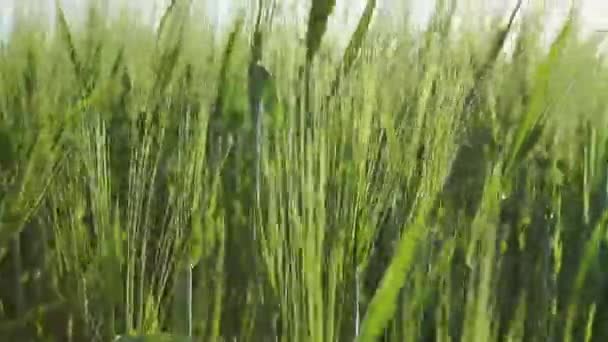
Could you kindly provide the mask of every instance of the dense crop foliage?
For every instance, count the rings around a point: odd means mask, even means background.
[[[199,341],[605,341],[608,337],[608,231],[608,69],[597,49],[601,41],[597,36],[582,38],[575,11],[546,48],[539,30],[540,14],[516,9],[488,27],[454,25],[455,7],[441,0],[425,32],[414,32],[407,23],[393,27],[373,20],[377,1],[369,0],[345,51],[337,51],[326,30],[336,2],[312,0],[303,40],[294,26],[278,22],[273,2],[263,1],[238,18],[220,40],[190,11],[188,1],[173,1],[156,29],[131,20],[131,14],[112,20],[93,5],[82,27],[70,23],[59,8],[52,33],[24,17],[17,21],[15,30],[0,51],[0,339],[10,341],[111,341],[116,335],[148,336],[147,341],[179,341],[178,336]]]

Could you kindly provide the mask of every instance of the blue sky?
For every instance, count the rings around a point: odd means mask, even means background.
[[[54,0],[0,0],[0,36],[5,36],[10,29],[16,10],[17,3],[34,9],[38,12],[47,14],[50,19],[53,15]],[[338,0],[335,15],[330,25],[331,29],[336,32],[347,32],[354,27],[358,16],[365,4],[365,0]],[[582,7],[583,22],[588,30],[608,30],[608,0],[580,0]],[[512,7],[516,0],[460,0],[459,3],[466,15],[461,16],[461,20],[481,20],[485,13]],[[216,17],[212,19],[222,24],[229,23],[232,14],[256,0],[194,0],[200,5],[207,7],[207,11]],[[409,3],[412,18],[415,24],[423,25],[428,18],[433,7],[434,0],[379,0],[381,9],[388,12],[398,10],[398,4]],[[156,18],[170,0],[104,0],[113,9],[125,4],[140,13],[142,18],[151,22]],[[558,26],[572,0],[525,0],[526,4],[532,1],[536,3],[542,2],[549,14],[547,26],[550,30]],[[87,1],[81,0],[60,0],[69,19],[74,20],[81,18]],[[287,0],[280,0],[288,14],[298,13],[298,17],[304,18],[309,1]]]

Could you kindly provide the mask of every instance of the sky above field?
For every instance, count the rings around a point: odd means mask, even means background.
[[[17,3],[47,14],[50,21],[53,16],[54,0],[0,0],[0,37],[4,37],[10,31],[16,11]],[[354,27],[355,23],[365,4],[365,0],[338,0],[335,14],[330,25],[330,29],[339,32],[347,32]],[[482,20],[484,14],[512,8],[516,0],[459,0],[462,7],[462,20]],[[383,13],[388,13],[399,10],[403,3],[407,3],[411,10],[411,17],[414,24],[423,26],[427,22],[434,5],[434,0],[379,0],[380,8]],[[608,30],[608,0],[580,0],[582,7],[583,22],[587,30]],[[209,14],[211,20],[221,26],[229,23],[238,9],[246,6],[256,0],[218,0],[216,1],[199,1]],[[116,9],[126,4],[140,14],[143,20],[154,22],[170,0],[105,0],[109,7]],[[567,11],[571,0],[525,0],[525,2],[536,1],[542,1],[544,7],[548,13],[547,26],[550,31],[558,26]],[[83,17],[86,1],[80,0],[60,0],[69,19],[76,20]],[[284,12],[293,15],[294,11],[304,17],[310,1],[282,0]]]

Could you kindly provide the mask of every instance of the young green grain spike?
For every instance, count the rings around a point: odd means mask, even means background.
[[[506,166],[506,173],[512,172],[515,165],[523,159],[530,150],[530,145],[525,142],[538,134],[538,130],[541,126],[546,113],[547,94],[551,72],[559,60],[560,56],[573,32],[574,9],[572,9],[558,36],[551,46],[548,55],[540,65],[536,71],[534,79],[535,84],[530,98],[528,107],[516,131]],[[528,148],[524,150],[527,144]]]
[[[465,103],[465,111],[470,110],[473,103],[477,97],[480,89],[481,85],[487,76],[491,71],[497,60],[500,52],[503,48],[509,33],[510,33],[517,14],[520,10],[523,0],[519,0],[512,11],[506,27],[498,32],[496,36],[486,61],[476,72],[474,78],[474,84],[466,98]]]
[[[73,70],[77,80],[81,83],[81,86],[84,86],[84,77],[83,73],[82,64],[77,53],[76,48],[73,41],[73,37],[63,11],[58,0],[56,3],[57,18],[58,28],[60,33],[66,44]]]
[[[331,86],[331,97],[335,96],[339,88],[342,78],[347,75],[360,53],[361,47],[369,29],[372,18],[376,8],[377,2],[376,0],[368,0],[365,8],[354,33],[344,53],[340,66],[338,67],[337,74]]]
[[[327,25],[329,17],[332,13],[336,4],[336,0],[313,0],[309,14],[306,37],[306,58],[307,68],[310,66],[319,49],[323,37],[327,29]]]
[[[311,73],[314,59],[321,45],[322,39],[325,34],[329,17],[332,13],[336,4],[336,0],[313,0],[309,13],[306,37],[306,47],[305,62],[300,74],[302,85],[304,88],[303,109],[306,116],[306,121],[307,125],[311,125],[313,121],[310,110]],[[303,101],[298,98],[298,102]]]
[[[263,95],[267,82],[271,77],[269,72],[260,64],[263,52],[263,39],[261,27],[262,14],[264,9],[262,1],[260,0],[258,8],[258,12],[253,34],[251,49],[251,57],[248,70],[248,86],[250,110],[252,114],[255,130],[255,193],[257,205],[261,205],[260,200],[261,164],[261,160],[263,133],[264,100]],[[254,231],[254,239],[255,237],[255,229]]]

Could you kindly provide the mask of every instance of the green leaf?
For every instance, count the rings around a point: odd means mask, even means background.
[[[401,238],[395,255],[390,262],[389,266],[382,279],[380,286],[371,300],[368,310],[362,324],[361,333],[356,340],[359,342],[372,342],[377,340],[396,311],[398,302],[397,297],[406,280],[407,275],[413,266],[416,252],[417,252],[420,242],[424,240],[427,232],[425,222],[426,215],[428,208],[423,208],[413,224],[405,232]]]

